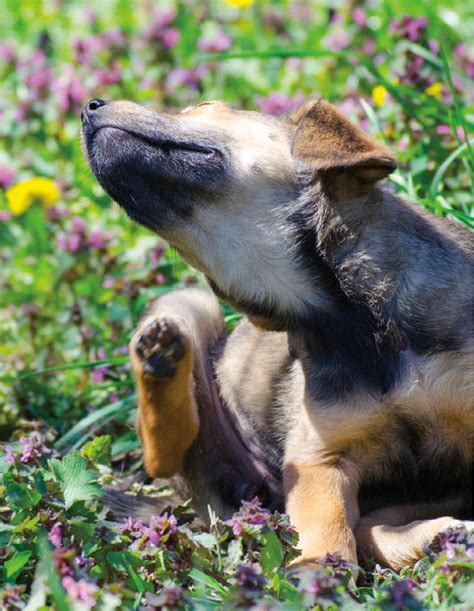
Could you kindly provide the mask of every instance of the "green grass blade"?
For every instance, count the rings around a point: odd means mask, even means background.
[[[47,373],[73,370],[80,369],[89,369],[104,366],[118,366],[127,364],[129,361],[128,357],[119,357],[115,358],[93,361],[76,363],[72,364],[65,364],[25,373],[18,377],[22,379]]]
[[[467,142],[462,144],[452,152],[440,166],[435,174],[431,183],[429,193],[429,197],[434,200],[439,192],[440,185],[443,179],[443,178],[451,164],[466,150],[470,147],[469,139]]]
[[[121,411],[135,405],[136,401],[135,395],[108,405],[89,414],[74,426],[64,435],[56,441],[55,446],[58,450],[71,442],[86,429],[92,425],[102,420],[105,422],[113,418],[117,412]]]

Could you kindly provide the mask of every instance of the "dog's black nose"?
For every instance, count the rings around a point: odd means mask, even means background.
[[[81,113],[81,117],[82,121],[84,121],[86,117],[91,115],[93,113],[99,108],[105,105],[106,105],[107,102],[101,99],[92,99],[85,105]]]

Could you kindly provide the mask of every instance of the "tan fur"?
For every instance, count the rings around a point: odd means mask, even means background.
[[[327,461],[320,464],[304,464],[286,463],[284,470],[284,485],[287,511],[300,536],[299,546],[302,550],[302,556],[296,560],[299,563],[317,560],[336,550],[348,561],[357,564],[355,539],[352,531],[358,520],[358,513],[356,495],[356,483],[350,470],[339,461],[332,464]]]
[[[438,532],[448,527],[473,526],[448,515],[458,513],[464,502],[462,498],[448,501],[389,507],[358,517],[357,492],[362,471],[380,476],[389,472],[388,463],[401,452],[397,439],[403,436],[403,428],[393,426],[388,415],[381,415],[377,423],[372,416],[366,418],[364,427],[358,415],[337,426],[337,414],[326,418],[326,427],[312,426],[300,408],[305,378],[297,361],[289,374],[281,380],[274,375],[285,370],[288,357],[287,335],[258,329],[244,321],[229,339],[222,357],[217,361],[216,372],[223,397],[236,413],[246,413],[258,429],[269,435],[271,428],[276,426],[275,434],[285,438],[285,462],[283,475],[287,510],[300,535],[301,556],[295,561],[296,566],[313,564],[330,552],[339,551],[345,559],[355,564],[361,559],[371,557],[384,566],[397,570],[419,559]],[[147,429],[142,434],[147,469],[150,474],[183,472],[183,464],[195,435],[195,397],[185,361],[176,379],[187,378],[184,385],[174,386],[175,379],[168,384],[170,393],[154,386],[152,402],[139,404],[140,420]],[[195,358],[199,362],[199,352],[213,345],[222,332],[222,320],[216,300],[210,294],[194,289],[172,292],[158,301],[139,325],[135,337],[150,319],[169,318],[179,325],[188,345],[194,345]],[[463,438],[466,433],[463,420],[447,413],[447,430],[455,438]],[[269,396],[276,385],[287,423],[278,432],[278,413]],[[132,352],[134,371],[139,389],[148,383]],[[211,485],[213,473],[206,473],[200,483],[199,494],[208,494],[205,487]],[[186,401],[179,407],[176,400],[184,387],[190,390],[184,394]],[[318,427],[325,440],[318,438]],[[435,435],[431,442],[436,445],[438,439]],[[220,506],[216,499],[212,506]]]
[[[189,290],[178,302],[177,308],[174,295],[161,299],[141,321],[130,343],[133,369],[138,393],[138,414],[137,423],[139,434],[143,444],[145,470],[153,477],[169,477],[182,471],[186,453],[198,434],[199,426],[198,412],[194,396],[193,382],[194,352],[205,350],[207,343],[215,343],[219,334],[223,332],[223,320],[218,308],[216,312],[215,301],[199,290]],[[181,337],[185,345],[185,356],[178,361],[176,374],[169,380],[156,380],[143,373],[143,365],[135,350],[136,341],[150,321],[168,319],[172,319],[181,331]],[[188,325],[190,310],[192,310],[192,325]]]
[[[474,522],[463,522],[447,515],[451,511],[458,509],[459,501],[453,500],[448,502],[400,506],[396,506],[376,511],[360,519],[355,529],[355,533],[359,558],[364,559],[373,558],[383,566],[387,566],[397,571],[408,565],[412,565],[426,553],[426,549],[438,533],[448,528],[458,528],[462,526],[470,528],[474,527]]]
[[[220,103],[206,103],[174,115],[161,115],[126,102],[109,103],[89,118],[89,147],[99,178],[111,189],[116,189],[115,177],[107,174],[114,148],[102,133],[103,154],[94,149],[93,130],[100,126],[120,132],[122,159],[149,144],[148,131],[161,142],[175,143],[175,156],[185,166],[188,154],[186,145],[216,146],[230,171],[226,185],[218,187],[218,202],[189,187],[192,212],[162,225],[157,210],[167,213],[174,194],[151,193],[146,204],[147,222],[211,279],[216,291],[247,314],[261,328],[252,335],[243,325],[245,341],[235,332],[216,367],[220,390],[234,413],[243,413],[265,444],[281,444],[287,507],[300,532],[303,559],[315,559],[330,550],[354,561],[355,549],[352,533],[358,519],[357,495],[361,484],[391,479],[397,466],[414,460],[432,467],[453,459],[464,475],[472,465],[474,428],[474,368],[471,307],[472,237],[458,227],[435,218],[375,185],[397,167],[391,151],[350,123],[337,109],[322,100],[305,105],[291,120],[280,121],[257,113],[237,112]],[[205,340],[193,346],[178,368],[179,385],[174,380],[149,389],[138,373],[141,427],[153,430],[144,449],[152,473],[170,460],[169,472],[182,468],[185,453],[191,452],[198,427],[190,377],[213,334],[204,333]],[[371,536],[382,540],[380,556],[394,566],[419,554],[421,543],[447,520],[442,521],[406,524],[370,524]],[[318,363],[324,363],[315,334],[320,320],[331,320],[333,329],[343,324],[352,353],[338,340],[345,370],[358,378],[332,395],[318,377]],[[188,317],[178,323],[188,338],[205,318],[198,306],[196,314],[185,299]],[[369,374],[391,360],[379,354],[389,354],[401,376],[392,378],[389,366],[375,381]],[[385,551],[397,540],[409,540],[411,534],[416,542],[407,550]],[[133,194],[119,192],[118,201],[135,212]],[[329,380],[345,373],[332,362],[334,368],[322,372]],[[354,344],[348,320],[365,336]],[[355,350],[372,365],[359,370]],[[287,332],[288,341],[275,340],[277,328]],[[204,194],[215,188],[213,180],[202,185]],[[410,431],[414,432],[416,448],[410,447]],[[309,241],[302,252],[299,239]],[[192,162],[182,170],[193,172]],[[175,435],[175,426],[186,432]],[[176,406],[168,411],[163,402]]]
[[[165,380],[156,381],[147,377],[142,371],[141,365],[136,356],[132,356],[135,378],[138,394],[138,410],[137,427],[144,449],[144,462],[146,471],[153,477],[169,477],[182,470],[184,457],[191,444],[197,436],[199,425],[197,412],[192,393],[192,379],[193,357],[191,347],[187,346],[185,357],[178,363],[176,375],[169,381]],[[132,339],[131,353],[134,355]],[[145,324],[151,319],[144,319]],[[137,333],[141,333],[140,326]]]
[[[363,178],[374,181],[380,179],[395,169],[396,161],[390,149],[359,130],[344,117],[335,107],[323,100],[311,102],[298,111],[293,117],[293,121],[297,124],[297,129],[293,143],[292,152],[298,158],[308,163],[315,170],[328,170],[336,168],[357,168],[359,178],[363,169]]]

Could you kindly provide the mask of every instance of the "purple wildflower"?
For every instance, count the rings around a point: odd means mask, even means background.
[[[10,609],[19,609],[24,607],[24,603],[22,602],[21,595],[26,589],[24,585],[15,585],[7,584],[4,589],[0,594],[0,608],[5,610]]]
[[[7,188],[14,182],[16,175],[16,171],[12,167],[5,164],[0,164],[0,188]]]
[[[234,592],[234,599],[235,607],[240,608],[252,608],[251,604],[255,599],[260,597],[263,593],[263,589],[266,584],[266,580],[261,574],[261,567],[256,564],[242,564],[237,567],[235,575],[236,588]]]
[[[254,500],[248,502],[244,501],[242,503],[241,509],[233,515],[231,519],[227,522],[232,528],[234,535],[238,536],[242,535],[247,525],[256,525],[261,526],[267,524],[271,517],[271,513],[263,508],[257,496]]]
[[[105,48],[105,42],[103,38],[94,35],[86,38],[76,38],[72,44],[75,55],[76,62],[81,65],[88,65],[92,62],[93,58]]]
[[[126,43],[126,37],[123,31],[116,27],[108,30],[102,33],[101,38],[107,48],[112,47],[116,49],[123,48]]]
[[[156,266],[160,261],[164,254],[164,250],[163,246],[159,245],[158,244],[151,252],[150,258],[150,262],[152,266]]]
[[[166,80],[165,87],[168,94],[172,94],[179,88],[184,86],[193,89],[197,89],[201,78],[207,73],[208,69],[204,66],[201,66],[195,69],[175,68],[168,73]]]
[[[144,525],[138,521],[134,521],[130,519],[120,527],[120,532],[127,535],[133,539],[131,549],[139,550],[142,553],[153,553],[159,546],[167,544],[171,536],[178,532],[178,524],[175,515],[165,513],[160,516],[151,516],[149,526]]]
[[[83,85],[81,80],[75,73],[71,65],[66,64],[62,69],[62,73],[61,77],[55,80],[52,85],[52,90],[55,91],[61,111],[66,112],[72,110],[77,110],[81,107],[88,96],[88,92]]]
[[[82,568],[89,569],[93,566],[94,566],[94,562],[92,558],[82,555],[84,554],[79,554],[74,557],[74,562],[78,568]]]
[[[16,456],[11,446],[7,445],[6,447],[5,445],[5,460],[10,463],[15,463],[16,461]]]
[[[160,38],[159,37],[164,28],[168,27],[174,20],[176,16],[176,10],[172,8],[168,8],[157,12],[154,17],[151,25],[148,30],[146,34],[147,38],[152,39]]]
[[[150,592],[146,592],[144,601],[146,605],[145,609],[151,611],[156,609],[165,610],[177,608],[181,606],[180,604],[183,596],[183,588],[176,585],[172,585],[163,587],[160,592],[156,594]]]
[[[242,564],[237,567],[235,575],[236,581],[239,586],[243,587],[260,588],[264,586],[267,580],[261,575],[261,568],[256,564]]]
[[[340,51],[346,48],[351,42],[351,38],[347,30],[343,27],[337,26],[334,30],[324,37],[322,41],[323,46],[328,49],[334,51]]]
[[[64,207],[53,206],[49,206],[46,210],[47,217],[49,221],[56,222],[65,219],[68,215],[68,210]]]
[[[302,68],[304,64],[304,63],[301,58],[295,57],[289,57],[285,62],[285,69],[289,71],[296,71]]]
[[[438,41],[433,39],[429,39],[431,40],[428,40],[428,46],[430,50],[434,55],[438,55],[438,54],[440,50],[440,45]]]
[[[130,516],[124,523],[120,525],[119,530],[120,534],[127,534],[131,535],[131,534],[135,535],[140,534],[143,527],[143,523],[141,521],[132,519]]]
[[[361,28],[363,28],[367,27],[367,15],[365,11],[362,7],[357,7],[353,10],[352,15],[352,19],[357,26]]]
[[[428,22],[427,18],[423,17],[418,17],[405,16],[398,20],[392,20],[389,29],[390,33],[396,33],[413,42],[418,41],[421,37],[426,29]]]
[[[396,609],[402,610],[411,607],[410,603],[413,599],[412,591],[417,585],[413,579],[407,579],[394,582],[388,589],[390,600],[394,605]]]
[[[119,83],[122,77],[121,69],[117,62],[114,62],[111,67],[107,68],[101,68],[97,69],[95,73],[96,83],[98,87],[103,87]]]
[[[166,534],[175,534],[178,530],[178,526],[176,517],[172,514],[165,513],[160,516],[152,516],[150,519],[150,529],[151,533],[148,533],[152,542],[156,542],[157,546],[160,542],[162,537]],[[155,537],[155,532],[159,536]]]
[[[59,247],[67,252],[72,253],[76,253],[80,249],[81,245],[81,236],[77,234],[71,233],[73,234],[68,234],[60,235],[57,239],[57,243]]]
[[[303,97],[300,93],[293,98],[291,98],[283,92],[272,92],[265,98],[258,98],[257,103],[261,111],[267,114],[276,115],[287,113],[301,106],[303,101]]]
[[[115,279],[111,276],[106,276],[102,284],[102,287],[108,289],[108,288],[112,288],[115,284]]]
[[[376,49],[376,45],[375,40],[371,37],[367,37],[364,41],[361,48],[363,53],[368,56],[372,56],[374,53]]]
[[[87,229],[87,225],[83,218],[78,216],[74,216],[71,220],[71,223],[72,231],[77,234],[83,235]]]
[[[474,560],[474,532],[462,527],[457,528],[448,528],[438,534],[434,539],[430,546],[431,551],[438,554],[445,553],[448,560],[456,558],[468,557],[470,560]]]
[[[115,351],[117,354],[128,355],[129,351],[128,346],[128,344],[124,344],[124,345],[117,347]]]
[[[435,130],[438,135],[443,135],[441,136],[447,135],[451,135],[452,131],[451,127],[449,125],[445,124],[440,124],[436,126]]]
[[[81,603],[88,609],[92,609],[96,605],[96,601],[93,595],[98,591],[98,587],[93,583],[83,580],[76,581],[70,576],[66,576],[62,578],[62,583],[68,595],[74,602]]]
[[[91,379],[94,384],[99,384],[104,381],[109,370],[109,366],[105,365],[100,365],[102,366],[95,367],[92,372]],[[93,360],[105,360],[106,356],[105,352],[101,347],[97,352]]]
[[[167,9],[157,13],[145,34],[145,38],[148,43],[152,43],[160,45],[166,49],[171,49],[180,41],[180,33],[176,28],[170,27],[176,16],[176,11],[173,9]]]
[[[85,6],[82,11],[85,22],[89,25],[92,25],[96,23],[97,19],[97,14],[95,10],[90,7],[86,6]]]
[[[27,464],[36,460],[47,454],[51,453],[51,450],[43,444],[39,434],[34,433],[27,437],[20,437],[20,443],[22,447],[22,451],[19,459],[21,463]]]
[[[7,210],[4,210],[0,211],[0,222],[5,222],[11,220],[12,216],[11,212]]]
[[[337,580],[332,576],[320,570],[316,574],[311,576],[309,580],[304,584],[303,588],[304,592],[316,598],[324,597],[326,595],[331,594],[335,587],[339,585]]]
[[[166,28],[162,33],[161,37],[161,41],[163,45],[166,49],[170,49],[174,47],[178,43],[180,39],[180,32],[175,28]]]
[[[465,141],[466,137],[463,127],[459,126],[456,129],[457,138],[461,143]]]
[[[110,232],[104,231],[98,228],[92,229],[87,238],[87,245],[97,250],[103,250],[106,248],[112,237],[112,235]]]
[[[7,63],[14,63],[16,56],[14,48],[11,44],[7,43],[0,43],[0,62]]]
[[[232,43],[232,38],[224,32],[223,28],[218,28],[214,35],[206,37],[204,36],[199,40],[198,44],[198,48],[203,51],[211,53],[212,52],[223,52],[227,50],[231,47]]]
[[[56,522],[52,527],[48,535],[48,539],[52,544],[54,548],[59,549],[62,543],[62,526],[60,522]]]
[[[46,89],[50,84],[52,80],[52,69],[46,66],[42,66],[41,68],[33,72],[26,77],[25,81],[28,88],[38,91]]]

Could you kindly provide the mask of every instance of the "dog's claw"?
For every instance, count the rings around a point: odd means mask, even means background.
[[[175,375],[177,368],[175,363],[185,355],[185,346],[178,328],[175,324],[163,319],[150,322],[142,331],[138,337],[135,344],[135,350],[140,359],[143,361],[143,372],[148,375],[157,378],[171,378]]]

